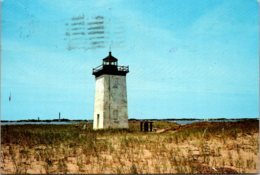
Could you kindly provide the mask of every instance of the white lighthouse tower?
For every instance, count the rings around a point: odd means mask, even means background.
[[[112,56],[111,52],[109,52],[109,55],[103,59],[103,64],[93,69],[93,74],[96,80],[95,87],[94,115],[93,129],[117,128],[128,128],[128,119],[127,102],[126,79],[126,75],[129,71],[129,66],[118,66],[117,59]]]

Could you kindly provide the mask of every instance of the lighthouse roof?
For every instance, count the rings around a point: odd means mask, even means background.
[[[108,62],[117,62],[118,59],[114,57],[113,57],[111,52],[109,52],[109,55],[103,59],[103,61]]]
[[[127,66],[119,66],[117,63],[118,59],[112,56],[111,52],[109,52],[109,55],[103,59],[103,63],[99,66],[95,68],[93,68],[92,74],[96,76],[94,77],[98,77],[105,74],[108,75],[113,75],[126,76],[126,75],[129,71],[129,67]]]

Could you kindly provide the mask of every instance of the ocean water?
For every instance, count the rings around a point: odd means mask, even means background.
[[[35,125],[39,124],[46,124],[55,125],[78,124],[83,122],[81,121],[76,121],[60,122],[17,122],[13,121],[15,122],[1,122],[1,125],[21,125],[32,124],[30,125],[35,124]],[[202,122],[206,120],[201,120],[197,119],[199,120],[166,120],[172,122],[176,122],[178,124],[182,125],[189,124],[197,122]],[[242,120],[240,119],[233,119],[231,120],[228,119],[224,120],[208,120],[208,122],[236,122]],[[92,123],[92,121],[89,121],[87,122]]]
[[[233,119],[231,120],[227,119],[225,120],[170,120],[170,122],[176,122],[178,124],[182,125],[189,124],[197,122],[234,122],[241,121],[241,119]]]
[[[77,124],[82,122],[1,122],[1,125],[24,125],[28,124],[33,125],[46,124],[57,125],[72,124]]]

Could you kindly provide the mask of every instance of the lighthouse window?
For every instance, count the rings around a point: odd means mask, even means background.
[[[113,87],[114,88],[118,88],[118,80],[116,79],[114,84]]]
[[[114,110],[113,113],[113,117],[114,121],[118,121],[118,110]]]

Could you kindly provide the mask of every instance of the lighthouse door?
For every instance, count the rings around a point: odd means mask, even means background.
[[[99,114],[97,114],[97,128],[99,128]]]

